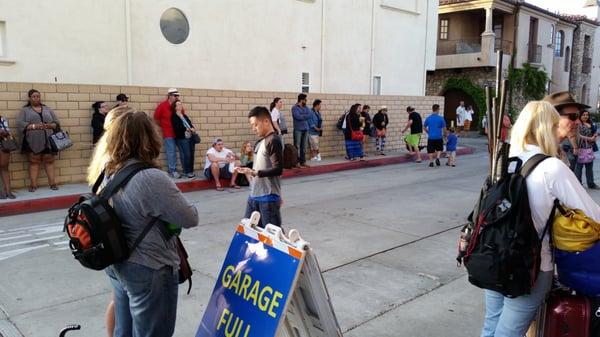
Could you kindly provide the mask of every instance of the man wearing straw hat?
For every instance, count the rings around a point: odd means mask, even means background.
[[[551,93],[543,99],[552,104],[558,112],[560,116],[560,125],[564,128],[568,128],[570,131],[566,139],[562,140],[561,145],[562,150],[566,155],[571,169],[574,170],[576,166],[578,153],[577,132],[577,121],[582,110],[589,109],[590,107],[584,104],[576,102],[575,95],[567,91]]]

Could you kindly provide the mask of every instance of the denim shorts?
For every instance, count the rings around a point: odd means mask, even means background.
[[[109,266],[105,271],[113,287],[115,308],[115,320],[114,337],[131,337],[172,336],[175,328],[178,288],[178,271],[168,265],[157,270],[138,264],[126,261]]]

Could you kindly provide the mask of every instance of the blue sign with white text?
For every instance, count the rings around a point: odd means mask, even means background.
[[[275,337],[280,320],[285,316],[285,304],[293,292],[292,285],[302,261],[290,255],[237,231],[233,238],[203,317],[195,337]]]

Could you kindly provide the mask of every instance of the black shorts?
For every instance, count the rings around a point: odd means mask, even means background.
[[[433,139],[428,139],[427,144],[427,153],[434,153],[438,151],[443,151],[443,139],[439,139],[431,140]]]

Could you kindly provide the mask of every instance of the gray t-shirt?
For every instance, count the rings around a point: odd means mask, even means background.
[[[179,267],[179,258],[176,250],[175,237],[166,238],[164,229],[165,223],[175,224],[181,228],[190,228],[198,225],[198,212],[195,206],[190,203],[165,172],[153,168],[138,172],[125,186],[112,196],[110,200],[115,211],[122,223],[127,242],[131,246],[145,227],[154,217],[158,217],[161,221],[156,222],[151,229],[132,254],[128,261],[154,269],[159,269],[165,266]],[[110,176],[104,182],[110,181]],[[163,231],[158,227],[163,226]]]
[[[255,153],[253,161],[253,170],[257,171],[257,176],[251,182],[251,189],[250,198],[257,198],[272,195],[281,196],[281,175],[283,171],[283,145],[280,137],[273,132],[264,138],[259,140],[255,145]]]

